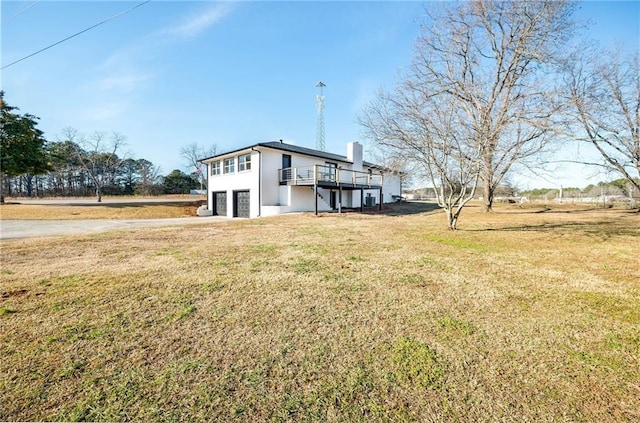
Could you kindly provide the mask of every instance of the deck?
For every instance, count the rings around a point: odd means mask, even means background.
[[[311,166],[295,167],[279,169],[279,180],[281,185],[291,185],[314,186],[324,188],[339,188],[347,190],[382,189],[383,175],[365,172],[349,170],[323,165],[313,165]]]
[[[351,191],[356,190],[360,190],[360,211],[364,211],[364,190],[371,189],[380,190],[378,208],[382,209],[382,194],[383,175],[366,172],[342,169],[334,166],[317,164],[309,166],[284,168],[278,170],[280,185],[308,186],[313,187],[315,194],[315,214],[318,215],[318,188],[322,188],[332,190],[337,190],[339,194],[338,203],[338,212],[342,211],[342,194],[343,190]]]

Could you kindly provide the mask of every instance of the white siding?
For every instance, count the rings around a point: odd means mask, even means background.
[[[235,160],[235,171],[232,173],[209,176],[208,181],[208,207],[210,211],[213,208],[212,199],[212,192],[227,192],[227,217],[233,217],[234,204],[233,203],[233,191],[250,191],[250,217],[257,217],[259,213],[259,192],[258,177],[260,169],[258,153],[254,151],[249,150],[219,157],[220,162],[231,157]],[[238,171],[238,155],[251,154],[251,170],[243,171]],[[210,169],[211,163],[208,163],[208,171],[210,175]]]

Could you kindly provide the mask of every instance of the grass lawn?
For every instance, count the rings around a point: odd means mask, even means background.
[[[183,202],[151,203],[94,203],[79,205],[67,204],[63,205],[57,204],[5,204],[0,207],[0,219],[13,220],[65,220],[88,219],[140,219],[173,218],[195,216],[198,204],[193,201]]]
[[[640,214],[623,210],[528,209],[502,205],[492,214],[481,213],[479,207],[464,209],[457,232],[447,232],[440,210],[402,215],[294,215],[175,228],[149,228],[76,236],[3,241],[0,289],[0,420],[177,421],[582,421],[614,422],[640,420]]]

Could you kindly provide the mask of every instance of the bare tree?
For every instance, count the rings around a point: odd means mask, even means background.
[[[588,143],[596,149],[604,161],[599,163],[589,163],[601,166],[618,173],[640,191],[640,59],[637,53],[624,58],[620,53],[610,53],[602,52],[596,57],[583,57],[572,62],[567,73],[567,93],[571,108],[566,134],[576,140]]]
[[[109,184],[115,184],[115,179],[117,174],[117,170],[121,165],[124,159],[118,156],[118,152],[124,147],[127,137],[114,131],[109,137],[103,132],[95,132],[87,137],[76,130],[72,128],[65,128],[62,132],[63,141],[71,141],[70,145],[74,146],[74,154],[81,167],[86,173],[94,186],[96,195],[97,202],[102,202],[102,191],[105,186]]]
[[[485,210],[491,211],[495,190],[514,164],[540,153],[551,138],[553,124],[551,121],[560,104],[554,78],[550,77],[562,48],[572,32],[571,14],[575,5],[568,1],[500,1],[478,0],[473,2],[455,3],[451,7],[438,2],[439,9],[431,13],[415,46],[414,60],[404,79],[404,91],[412,90],[418,95],[442,98],[444,104],[451,105],[453,99],[461,113],[455,117],[464,128],[468,142],[474,143],[479,162],[472,167],[478,169],[482,183]],[[414,120],[423,119],[421,115],[415,115]]]
[[[417,87],[409,82],[397,88],[393,95],[380,94],[376,102],[370,103],[358,120],[366,128],[368,135],[380,145],[395,156],[396,161],[412,162],[433,184],[438,203],[446,214],[448,228],[455,231],[462,208],[473,198],[479,178],[479,151],[470,136],[469,128],[463,124],[461,111],[452,97],[427,96],[426,86]]]
[[[186,168],[193,172],[194,171],[198,174],[198,178],[200,183],[200,189],[202,190],[207,175],[203,171],[203,166],[200,160],[216,155],[217,145],[213,144],[208,147],[200,146],[196,142],[180,148],[180,154],[186,162]]]

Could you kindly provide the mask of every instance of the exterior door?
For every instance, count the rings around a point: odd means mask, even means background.
[[[337,163],[325,162],[326,176],[325,180],[331,182],[336,182],[335,175],[336,175]]]
[[[227,192],[213,192],[213,205],[212,210],[214,215],[227,216]]]
[[[250,191],[234,191],[234,212],[232,216],[237,217],[250,218]]]
[[[283,154],[282,157],[282,173],[280,181],[281,184],[286,184],[286,182],[291,180],[291,170],[292,162],[291,155]]]

